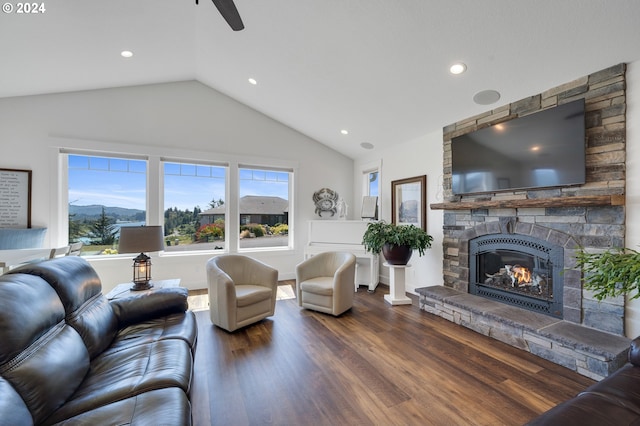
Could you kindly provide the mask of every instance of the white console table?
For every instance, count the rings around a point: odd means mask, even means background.
[[[391,265],[384,261],[383,266],[389,267],[390,273],[389,284],[390,294],[384,294],[384,300],[392,305],[397,305],[412,304],[412,300],[406,296],[405,287],[405,270],[411,266],[410,264],[404,265]]]

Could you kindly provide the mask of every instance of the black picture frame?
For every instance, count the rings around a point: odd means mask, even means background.
[[[31,213],[32,171],[28,170],[0,168],[0,228],[31,228]]]

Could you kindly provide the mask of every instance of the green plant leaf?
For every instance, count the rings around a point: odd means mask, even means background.
[[[584,288],[588,290],[594,291],[594,297],[598,300],[602,300],[608,297],[616,297],[622,295],[628,295],[633,299],[640,298],[640,253],[634,250],[628,249],[614,249],[599,253],[589,253],[582,249],[576,254],[577,265],[582,269]]]
[[[418,250],[420,256],[424,255],[425,250],[430,247],[433,240],[432,236],[428,235],[424,230],[413,225],[399,225],[387,223],[383,221],[369,223],[363,237],[362,243],[366,251],[372,253],[377,254],[381,252],[383,246],[387,243],[393,245],[406,245],[410,247],[414,250]]]

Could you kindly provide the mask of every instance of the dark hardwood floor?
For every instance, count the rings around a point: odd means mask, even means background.
[[[381,285],[374,294],[369,294],[363,286],[356,295],[353,308],[338,318],[299,308],[295,299],[277,301],[275,316],[231,334],[213,326],[206,311],[196,311],[199,333],[192,393],[193,425],[521,425],[560,402],[573,396],[594,382],[572,371],[419,310],[417,306],[391,306],[384,302],[383,295],[389,290]]]

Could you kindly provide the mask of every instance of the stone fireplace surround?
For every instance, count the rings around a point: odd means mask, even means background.
[[[624,246],[625,213],[624,208],[626,123],[625,64],[620,64],[541,93],[443,128],[444,152],[443,177],[445,202],[431,205],[432,209],[444,209],[443,272],[444,285],[415,289],[420,296],[420,308],[572,369],[595,379],[604,378],[624,364],[629,341],[624,335],[624,297],[599,302],[581,286],[581,271],[575,269],[575,253],[580,246],[592,251]],[[585,98],[587,147],[587,183],[579,186],[485,194],[460,197],[451,193],[451,139],[459,135],[581,98]],[[479,235],[496,234],[510,232],[532,236],[564,247],[563,319],[557,319],[469,294],[469,240]],[[515,223],[515,227],[506,229],[506,223]]]

